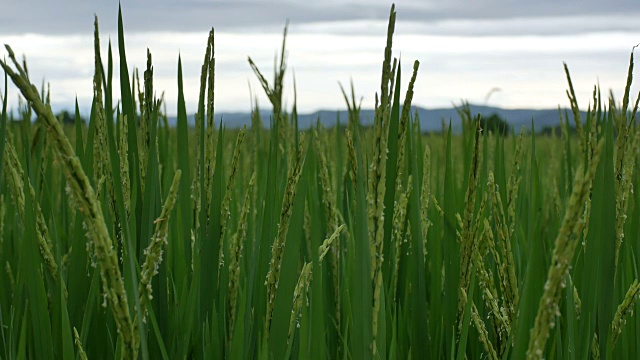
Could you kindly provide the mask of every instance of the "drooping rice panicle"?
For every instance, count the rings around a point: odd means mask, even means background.
[[[616,203],[616,242],[615,259],[616,275],[617,271],[620,250],[624,237],[624,227],[627,217],[627,210],[630,191],[632,184],[632,176],[635,166],[635,157],[631,152],[634,147],[633,142],[638,140],[634,138],[634,133],[629,126],[634,123],[635,119],[628,119],[628,113],[629,95],[633,77],[634,55],[632,50],[630,57],[627,80],[623,100],[622,108],[620,113],[614,112],[614,122],[616,126],[617,134],[615,145],[615,156],[614,171]]]
[[[498,349],[499,353],[502,354],[507,344],[507,339],[511,325],[508,316],[505,311],[505,308],[500,306],[498,300],[497,293],[495,286],[491,280],[491,276],[487,271],[482,257],[477,250],[473,258],[475,258],[477,274],[482,296],[489,314],[489,318],[493,326],[494,331],[497,336],[496,340],[500,346]]]
[[[107,141],[107,127],[105,110],[103,100],[102,79],[102,75],[98,75],[98,67],[102,66],[99,59],[95,58],[95,62],[96,74],[94,74],[93,90],[94,94],[95,121],[95,136],[93,145],[94,175],[94,179],[100,179],[104,178],[107,192],[111,201],[109,201],[109,209],[111,214],[115,214],[115,207],[114,202],[115,197],[113,187],[109,156]],[[96,24],[96,29],[94,41],[94,46],[98,55],[99,47],[99,41]],[[103,200],[107,194],[103,193],[103,188],[101,185],[97,190],[98,199]]]
[[[568,98],[570,102],[571,108],[573,114],[575,127],[579,138],[579,142],[581,154],[586,154],[586,141],[585,136],[584,129],[582,124],[581,115],[577,101],[573,85],[567,64],[563,62],[565,74],[568,82],[569,88],[566,93]]]
[[[215,167],[216,157],[216,145],[214,141],[214,134],[215,130],[214,119],[214,106],[215,84],[215,60],[214,37],[214,30],[210,29],[206,53],[209,61],[205,61],[208,65],[206,112],[206,118],[207,120],[205,132],[205,178],[204,187],[205,199],[207,206],[207,218],[210,214],[209,206],[211,199],[212,191],[208,191],[212,188],[213,175]]]
[[[358,167],[356,153],[353,139],[353,135],[350,129],[346,129],[346,133],[348,153],[349,173],[351,180],[355,187],[357,183],[357,179],[356,175],[358,171]]]
[[[435,196],[432,195],[431,197],[431,201],[432,201],[436,210],[440,215],[442,217],[444,217],[444,212],[442,209],[442,208],[435,197]]]
[[[303,267],[294,290],[293,303],[289,326],[287,341],[289,344],[296,326],[299,326],[299,321],[300,311],[304,303],[304,300],[309,287],[312,275],[313,263],[309,262],[303,265]]]
[[[522,159],[522,148],[524,136],[524,127],[523,127],[517,140],[511,166],[511,170],[507,187],[507,211],[508,219],[510,224],[509,229],[510,236],[513,236],[513,232],[515,231],[516,215],[516,205],[519,186],[522,179],[519,175]]]
[[[429,202],[431,195],[431,153],[430,148],[427,144],[424,151],[423,170],[423,176],[421,194],[421,207],[420,211],[422,226],[423,247],[425,262],[426,264],[427,246],[427,241],[429,229],[432,224],[428,217]]]
[[[405,154],[407,130],[407,124],[409,120],[412,98],[413,100],[414,87],[420,62],[416,61],[414,63],[412,76],[410,80],[402,109],[402,113],[400,119],[398,131],[397,153],[396,176],[396,185],[395,183],[396,193],[400,193],[402,190],[402,175],[405,164]]]
[[[575,285],[573,278],[569,274],[569,278],[572,285],[573,298],[574,302],[574,307],[576,318],[580,318],[582,310],[582,302],[580,298],[579,293]]]
[[[150,114],[146,112],[147,105],[146,107],[145,87],[140,83],[139,69],[135,68],[134,75],[135,73],[135,82],[132,81],[133,84],[137,84],[138,107],[140,115],[139,118],[139,129],[140,139],[138,148],[139,150],[139,157],[140,179],[142,191],[144,193],[144,186],[146,175],[148,160],[148,156],[150,141],[150,127],[149,123]],[[147,54],[149,57],[149,51],[147,48]],[[132,96],[134,100],[136,96]]]
[[[640,285],[636,279],[629,288],[622,302],[618,307],[611,325],[611,333],[609,337],[610,347],[614,348],[618,339],[622,332],[624,327],[626,324],[628,319],[633,316],[633,312],[637,301],[640,296]]]
[[[577,289],[574,285],[573,290],[574,305],[577,319],[578,317],[579,319],[581,314],[582,308],[582,303]]]
[[[110,157],[108,149],[108,138],[107,121],[114,121],[111,119],[107,119],[105,105],[103,101],[103,82],[102,65],[100,55],[100,47],[97,16],[94,23],[94,44],[95,60],[94,58],[95,71],[93,81],[93,94],[95,114],[95,126],[96,132],[94,142],[94,173],[95,179],[104,179],[104,184],[108,194],[108,209],[111,215],[115,217],[116,211],[116,199],[114,186],[118,186],[121,184],[114,184],[112,170],[110,164]],[[116,233],[116,237],[123,241],[121,232],[122,222],[126,222],[128,219],[120,219],[115,223]],[[104,187],[100,186],[97,189],[97,198],[102,201],[107,194],[102,193]],[[122,246],[121,254],[125,253],[125,246]],[[116,241],[116,252],[118,252]]]
[[[405,148],[410,111],[414,92],[414,87],[420,62],[414,61],[413,73],[409,83],[402,110],[398,127],[397,154],[396,172],[395,193],[397,197],[396,204],[394,208],[392,223],[393,223],[392,236],[389,243],[396,244],[396,255],[394,261],[394,300],[396,295],[395,290],[397,286],[397,280],[400,256],[400,250],[403,237],[405,218],[406,220],[406,209],[408,202],[408,194],[410,194],[410,189],[403,195],[403,170],[405,167]],[[379,304],[374,304],[374,337],[376,336],[377,330],[377,315]],[[396,65],[396,62],[394,58],[390,90],[394,88],[393,84]],[[423,235],[426,235],[425,230],[429,228],[424,221],[423,231]],[[374,296],[381,290],[377,284],[374,292]],[[411,179],[408,182],[408,188],[411,188]],[[426,245],[423,248],[426,257]],[[381,247],[379,251],[382,255],[383,248]],[[392,98],[392,91],[388,97]],[[427,241],[425,236],[422,241]],[[379,271],[382,271],[381,265]]]
[[[601,100],[599,96],[598,87],[594,85],[593,96],[594,102],[590,118],[588,118],[589,124],[589,131],[587,144],[588,152],[588,158],[592,159],[593,156],[596,149],[599,133],[600,135],[600,125],[599,127],[596,121],[597,115],[597,110],[600,105]]]
[[[368,226],[371,254],[371,277],[376,289],[376,273],[381,266],[382,261],[383,217],[385,187],[388,131],[391,102],[389,95],[389,85],[391,77],[391,62],[392,40],[395,24],[396,14],[392,5],[387,33],[387,41],[382,69],[381,91],[380,96],[381,101],[378,103],[378,95],[376,94],[374,117],[373,142],[373,153],[368,170],[367,185],[367,208]]]
[[[5,270],[7,274],[8,280],[9,278],[9,282],[11,293],[11,297],[13,297],[13,295],[15,292],[15,279],[10,263],[7,261],[5,264]]]
[[[472,299],[471,310],[471,318],[474,325],[477,331],[478,331],[479,339],[489,359],[495,360],[499,359],[499,358],[489,338],[489,334],[481,317],[480,316],[476,306],[473,302]],[[465,303],[468,301],[466,291],[462,290],[461,295]]]
[[[88,236],[94,243],[94,251],[100,264],[100,273],[104,291],[110,304],[119,334],[123,337],[123,353],[132,358],[136,352],[133,339],[133,329],[124,282],[110,236],[106,226],[102,210],[94,191],[68,139],[64,133],[60,124],[53,114],[51,108],[46,106],[42,101],[35,87],[29,81],[24,70],[16,60],[13,52],[10,47],[6,45],[9,57],[17,71],[17,74],[5,61],[0,61],[0,65],[25,97],[31,104],[34,110],[42,120],[47,129],[49,139],[71,191],[77,205],[77,209],[83,214],[85,223],[87,224]],[[100,68],[96,69],[97,77],[101,82]],[[96,45],[96,56],[100,48]],[[98,34],[96,29],[96,40]]]
[[[203,63],[201,68],[199,94],[197,111],[195,115],[195,142],[197,145],[197,149],[194,154],[195,170],[195,175],[192,179],[191,190],[191,196],[193,211],[194,231],[194,245],[195,243],[195,234],[200,232],[200,236],[203,236],[206,230],[200,230],[202,220],[209,218],[209,210],[210,204],[208,196],[212,192],[207,185],[208,178],[207,173],[207,162],[204,158],[208,158],[207,151],[209,147],[206,143],[205,136],[206,132],[205,125],[206,120],[205,94],[207,91],[207,80],[209,73],[209,64],[211,56],[211,47],[208,39]],[[202,217],[200,215],[203,205],[206,209],[206,216]],[[221,246],[220,254],[224,253]]]
[[[355,95],[355,91],[353,81],[351,83],[351,101],[345,91],[341,83],[339,83],[340,87],[342,93],[346,103],[349,116],[348,126],[347,129],[351,131],[360,126],[360,115],[362,98],[360,103],[356,103]]]
[[[395,76],[397,71],[398,59],[394,57],[393,62],[390,73],[389,86],[389,96],[388,94],[389,99],[393,99],[393,97],[394,93],[393,93],[395,86]]]
[[[8,181],[22,221],[25,222],[25,191],[29,191],[31,198],[36,199],[35,190],[29,181],[28,185],[28,190],[25,189],[24,180],[24,172],[19,160],[15,149],[10,141],[6,141],[4,153],[4,166],[7,170],[8,174]],[[45,264],[52,279],[56,279],[58,274],[58,266],[53,254],[54,249],[48,227],[42,212],[40,204],[36,202],[34,209],[36,216],[36,233],[40,254]],[[4,216],[4,206],[0,215]]]
[[[590,184],[593,180],[604,142],[601,140],[592,161],[584,171],[582,166],[577,170],[572,192],[570,196],[560,229],[557,236],[552,256],[552,261],[544,287],[544,292],[540,299],[539,306],[532,331],[527,352],[527,359],[541,359],[550,331],[555,325],[554,318],[559,315],[559,301],[561,290],[565,285],[566,276],[570,267],[578,241],[583,229],[584,223],[580,215],[583,211],[584,201],[588,195]]]
[[[335,197],[332,188],[329,172],[329,166],[326,153],[328,149],[322,142],[319,137],[318,131],[314,128],[313,130],[314,140],[316,146],[319,165],[319,174],[322,193],[322,200],[324,207],[326,219],[327,232],[335,232],[338,227],[339,210],[335,203]],[[338,327],[340,324],[340,316],[341,312],[340,307],[341,288],[340,277],[340,241],[334,241],[330,249],[330,263],[332,280],[334,287],[333,291],[334,295],[334,304],[336,308],[335,318]]]
[[[600,360],[601,356],[600,357],[599,339],[598,334],[594,332],[593,340],[591,346],[592,359],[595,360]]]
[[[389,95],[389,88],[391,76],[391,61],[392,41],[396,15],[394,6],[391,7],[389,22],[387,33],[387,41],[382,69],[380,104],[376,104],[374,114],[373,145],[373,155],[368,169],[367,190],[367,209],[369,238],[371,242],[371,277],[376,290],[375,282],[376,272],[381,270],[382,264],[384,226],[384,200],[386,189],[387,141],[388,143],[389,114],[391,110],[391,99]],[[379,291],[374,290],[374,299]],[[374,314],[374,318],[378,315]]]
[[[271,86],[250,57],[248,57],[249,64],[258,79],[273,107],[273,111],[274,121],[278,122],[278,134],[279,144],[281,145],[284,140],[285,142],[285,135],[287,132],[287,124],[284,120],[282,108],[283,82],[286,69],[286,41],[288,30],[288,21],[284,28],[282,46],[278,65],[274,70],[274,81],[272,86]],[[283,151],[285,149],[279,148]]]
[[[397,297],[397,289],[399,277],[400,264],[402,249],[402,245],[405,240],[404,236],[408,202],[409,197],[412,190],[412,186],[411,175],[409,175],[406,192],[400,193],[399,197],[394,207],[394,210],[392,222],[393,223],[392,234],[390,244],[395,245],[394,269],[393,276],[393,280],[394,302]]]
[[[141,117],[140,121],[142,144],[140,152],[140,180],[141,190],[144,194],[145,185],[146,181],[147,167],[149,159],[149,151],[152,141],[156,141],[156,139],[151,139],[151,121],[153,121],[154,97],[152,56],[149,49],[147,49],[147,56],[146,69],[143,74],[144,78],[144,89],[140,89],[141,93],[140,99],[141,103]],[[125,201],[128,202],[128,197],[125,196]],[[123,179],[125,177],[123,172]],[[142,125],[144,120],[144,126]]]
[[[478,208],[476,218],[474,222],[473,227],[472,233],[475,238],[477,238],[477,242],[474,249],[477,251],[478,247],[482,245],[481,241],[482,241],[483,237],[484,225],[484,220],[486,220],[485,216],[485,210],[488,197],[486,192],[482,194],[481,202]]]
[[[496,187],[493,173],[489,171],[487,186],[493,209],[494,220],[498,241],[498,247],[500,251],[500,256],[494,253],[495,259],[500,258],[499,262],[502,268],[499,269],[501,290],[504,298],[505,305],[508,311],[509,317],[512,322],[515,320],[515,313],[519,300],[519,296],[515,264],[511,247],[511,232],[506,225],[507,221],[505,217],[504,210],[500,194]],[[491,231],[490,234],[491,242],[493,242],[493,235]]]
[[[271,259],[269,265],[269,269],[265,283],[267,287],[267,300],[266,327],[267,335],[269,332],[273,308],[280,272],[289,225],[299,180],[301,176],[304,160],[303,153],[304,137],[301,137],[297,152],[295,163],[290,168],[282,204],[280,218],[277,228],[277,234],[272,246]]]
[[[236,315],[237,297],[240,280],[241,260],[243,248],[248,226],[247,222],[254,184],[255,183],[256,173],[254,172],[250,179],[246,192],[242,210],[239,216],[237,230],[230,243],[229,281],[228,290],[229,297],[228,304],[228,337],[230,343],[232,339],[234,331]]]
[[[221,204],[220,225],[221,223],[220,238],[223,242],[228,220],[230,215],[229,206],[235,182],[242,145],[244,139],[246,127],[239,130],[239,132],[237,137],[231,165],[231,170],[225,193]],[[218,263],[220,267],[222,266],[224,261],[223,256],[223,246],[221,246],[219,252],[218,259]]]
[[[83,348],[82,342],[78,333],[77,329],[75,327],[73,328],[74,334],[74,341],[78,351],[78,355],[81,360],[88,360],[88,358]]]
[[[474,142],[471,163],[471,167],[469,171],[468,187],[465,196],[465,202],[464,217],[462,218],[460,240],[461,247],[460,254],[460,291],[468,292],[471,278],[471,273],[473,254],[477,245],[477,238],[474,233],[474,215],[476,199],[476,192],[478,187],[479,169],[481,163],[480,156],[480,137],[481,128],[478,120],[475,126]],[[458,314],[459,324],[460,326],[466,303],[463,297],[459,295],[458,302]]]
[[[338,226],[334,232],[327,238],[326,238],[320,246],[318,250],[319,260],[322,261],[328,252],[333,243],[340,235],[342,231],[345,227],[345,224],[341,224],[343,225]]]
[[[144,250],[145,260],[142,266],[140,281],[138,286],[140,302],[144,322],[147,311],[147,303],[153,299],[151,283],[152,279],[158,272],[159,267],[163,257],[163,247],[168,244],[168,230],[169,218],[176,201],[179,183],[181,176],[181,170],[178,169],[176,172],[159,217],[154,221],[155,229],[149,246]],[[137,321],[133,324],[137,327]]]
[[[145,260],[142,266],[140,281],[138,285],[139,299],[143,322],[146,322],[146,318],[148,307],[148,303],[153,300],[151,282],[153,277],[158,274],[159,267],[162,261],[163,253],[163,247],[168,244],[168,230],[169,218],[176,201],[182,171],[178,169],[175,174],[170,188],[166,198],[159,217],[154,221],[155,227],[149,246],[144,250]],[[138,321],[134,321],[134,334],[136,341],[136,347],[139,347],[139,340]]]
[[[122,184],[123,194],[125,201],[125,209],[128,215],[130,212],[130,189],[129,174],[128,151],[128,119],[126,115],[124,116],[120,115],[120,138],[119,145],[120,169],[122,177]]]
[[[311,255],[311,241],[312,243],[311,236],[311,224],[312,222],[311,217],[308,206],[304,206],[303,225],[303,229],[305,238],[303,239],[305,240],[306,252]]]
[[[493,231],[488,220],[485,217],[484,222],[484,239],[486,243],[488,250],[492,254],[498,274],[499,284],[503,302],[508,305],[505,307],[509,308],[507,300],[506,295],[510,290],[508,279],[509,278],[508,271],[503,264],[503,260],[496,247]]]

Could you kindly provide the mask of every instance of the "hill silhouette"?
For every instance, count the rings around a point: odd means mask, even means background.
[[[559,125],[559,114],[557,109],[545,109],[541,110],[529,109],[504,109],[496,107],[468,104],[472,115],[479,114],[486,117],[496,114],[507,122],[515,132],[519,132],[522,127],[530,131],[532,120],[535,125],[536,131]],[[455,107],[430,109],[419,107],[413,107],[412,115],[417,108],[422,132],[441,132],[443,121],[447,125],[450,121],[454,132],[461,130],[461,120]],[[319,120],[326,127],[335,126],[339,117],[342,124],[347,123],[348,115],[346,110],[320,110],[315,112],[297,115],[300,129],[307,129]],[[222,119],[224,125],[228,128],[238,128],[245,125],[250,126],[251,122],[251,114],[242,112],[226,113],[216,113],[216,123]],[[361,109],[361,124],[366,125],[373,125],[374,109]],[[268,110],[261,111],[263,123],[266,127],[269,123]],[[190,115],[188,121],[192,127],[195,123],[195,115]],[[169,124],[176,125],[176,117],[169,117]],[[586,120],[586,112],[582,112],[582,118]],[[574,123],[571,116],[571,123]]]

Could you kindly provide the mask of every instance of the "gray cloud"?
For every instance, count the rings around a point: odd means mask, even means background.
[[[218,30],[235,32],[276,31],[281,28],[286,18],[298,26],[327,22],[335,23],[362,20],[378,20],[384,22],[388,16],[390,2],[378,0],[349,0],[343,1],[331,0],[314,3],[304,0],[229,0],[225,1],[205,0],[189,0],[183,1],[169,0],[123,2],[123,10],[126,30],[130,32],[165,31],[180,32],[203,31],[213,26]],[[640,19],[640,10],[636,0],[563,0],[519,1],[515,0],[439,1],[424,1],[408,0],[396,3],[399,21],[420,23],[433,26],[441,23],[448,24],[468,20],[502,20],[516,18],[557,18],[569,16],[576,17],[605,17],[614,18],[621,15]],[[103,31],[111,32],[116,29],[117,1],[93,1],[71,0],[60,1],[40,0],[21,1],[15,0],[4,0],[0,8],[0,34],[42,33],[47,34],[59,34],[86,33],[92,31],[93,13],[98,14]],[[581,24],[566,26],[557,25],[551,28],[545,27],[546,31],[560,32],[581,31]],[[608,30],[627,31],[631,25],[624,21],[612,21],[606,25]],[[473,28],[466,28],[467,35],[473,35]],[[582,23],[585,28],[594,27],[588,23]]]

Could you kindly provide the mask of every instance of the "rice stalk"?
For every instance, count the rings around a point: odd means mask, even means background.
[[[476,193],[478,185],[479,169],[481,163],[480,158],[479,138],[481,129],[477,120],[475,126],[475,132],[473,149],[467,189],[465,196],[465,203],[464,216],[461,223],[461,232],[459,237],[461,246],[460,259],[460,291],[469,292],[473,254],[477,245],[477,238],[474,223],[474,213],[475,209]],[[459,295],[458,302],[458,316],[459,326],[462,326],[461,321],[463,316],[466,303],[463,297]]]
[[[77,329],[74,327],[73,329],[75,338],[74,339],[75,344],[78,350],[78,355],[81,360],[88,360],[88,358],[83,348],[82,342],[78,333]]]
[[[576,287],[574,285],[573,290],[574,304],[577,318],[579,318],[581,314],[582,303],[580,298]]]
[[[402,175],[405,164],[405,148],[407,132],[407,124],[409,119],[411,104],[414,93],[414,86],[416,79],[419,66],[419,60],[414,62],[413,72],[407,91],[402,109],[402,113],[400,119],[398,131],[397,154],[396,174],[397,174],[395,187],[397,193],[402,192]],[[395,61],[394,66],[395,68]]]
[[[140,112],[139,125],[140,136],[139,147],[139,154],[138,158],[140,173],[140,182],[141,192],[144,193],[145,186],[146,182],[147,168],[149,157],[149,151],[151,144],[151,123],[153,100],[153,69],[151,65],[151,53],[147,48],[147,68],[143,74],[143,85],[141,86],[138,68],[135,69],[136,82],[138,86],[139,112]],[[120,160],[121,164],[124,161]]]
[[[599,339],[598,334],[594,332],[593,340],[591,346],[592,359],[595,360],[600,360],[601,356],[600,357]]]
[[[516,218],[516,204],[519,186],[521,182],[522,178],[519,174],[523,155],[522,150],[524,135],[524,127],[522,127],[519,137],[517,139],[511,166],[511,170],[507,187],[507,212],[509,223],[509,233],[511,238],[515,230]]]
[[[429,202],[431,195],[431,153],[430,148],[427,144],[424,151],[423,170],[423,177],[421,193],[421,207],[420,212],[422,225],[423,251],[424,261],[426,264],[427,246],[427,241],[429,229],[432,224],[428,217]]]
[[[341,224],[343,225],[338,226],[334,232],[327,238],[325,239],[318,249],[319,261],[322,261],[326,255],[329,251],[332,245],[335,241],[340,235],[342,231],[345,227],[345,224]]]
[[[191,196],[193,207],[194,233],[198,233],[201,225],[201,221],[208,218],[210,203],[208,200],[209,194],[213,192],[207,186],[209,180],[207,174],[207,160],[208,156],[207,151],[209,147],[204,138],[206,130],[204,125],[206,120],[205,99],[205,92],[207,92],[207,82],[211,52],[210,44],[208,38],[203,64],[201,68],[198,109],[195,115],[195,132],[197,148],[195,152],[195,175],[192,180],[191,189],[192,189]],[[206,212],[206,216],[201,218],[200,214],[204,205]],[[204,229],[201,235],[204,236]],[[222,248],[219,253],[223,253]]]
[[[551,329],[555,326],[554,317],[559,315],[559,304],[561,289],[566,286],[566,279],[575,251],[581,233],[584,225],[581,215],[584,203],[595,174],[604,142],[601,140],[592,161],[585,172],[581,166],[576,173],[574,185],[555,244],[552,256],[552,261],[544,287],[544,292],[540,299],[539,306],[532,331],[527,352],[527,359],[541,359]]]
[[[158,269],[162,261],[163,253],[163,246],[168,245],[168,230],[169,218],[176,201],[177,197],[178,188],[181,176],[181,170],[177,169],[159,217],[154,221],[155,229],[148,247],[144,250],[145,260],[142,266],[140,281],[138,286],[140,302],[144,321],[146,314],[147,303],[153,299],[151,282],[153,277],[158,274]]]
[[[504,352],[511,327],[508,314],[506,312],[504,307],[500,307],[497,291],[493,282],[491,274],[488,273],[483,259],[479,251],[476,251],[474,257],[476,265],[478,280],[480,286],[482,298],[489,313],[488,317],[491,321],[494,331],[497,336],[497,342],[501,345],[498,349],[501,355]],[[485,231],[490,231],[490,228],[485,228]]]
[[[247,188],[243,205],[238,221],[237,231],[233,236],[230,245],[229,279],[228,292],[229,296],[228,305],[228,338],[230,344],[233,337],[236,317],[236,310],[237,296],[240,280],[240,272],[241,268],[240,264],[247,231],[247,219],[251,202],[252,192],[254,187],[256,176],[255,171],[251,177]]]
[[[25,195],[24,172],[16,153],[15,149],[10,141],[5,141],[4,160],[4,166],[7,170],[8,174],[8,183],[12,191],[13,196],[17,205],[18,211],[23,222],[26,223],[25,214]],[[49,232],[48,227],[44,218],[40,204],[36,201],[35,205],[36,219],[36,235],[40,254],[52,279],[56,280],[58,273],[58,266],[53,254],[53,246]],[[35,190],[29,181],[28,185],[31,198],[36,199]],[[4,205],[2,205],[0,216],[4,217]],[[0,240],[0,249],[2,249],[2,245]]]
[[[581,116],[571,78],[567,64],[563,62],[564,69],[569,86],[569,90],[565,91],[570,102],[571,108],[573,114],[576,131],[579,137],[579,142],[580,146],[581,154],[585,155],[587,150],[586,145],[585,132],[582,123]]]
[[[303,265],[303,267],[294,290],[292,311],[291,314],[288,332],[287,343],[290,343],[295,329],[299,324],[300,311],[304,303],[304,299],[309,287],[312,275],[313,263],[309,262]]]
[[[488,192],[492,203],[494,220],[500,253],[494,253],[494,257],[499,265],[500,285],[504,300],[509,316],[511,322],[515,321],[515,314],[519,301],[519,295],[515,265],[513,254],[511,247],[511,232],[507,226],[507,220],[505,217],[503,205],[499,191],[497,190],[493,173],[489,171],[488,180]],[[490,244],[493,244],[493,233],[489,231],[490,237]],[[515,204],[515,197],[512,198]]]
[[[205,199],[207,206],[207,218],[210,214],[210,206],[212,191],[210,191],[213,184],[213,175],[215,167],[216,157],[216,145],[214,141],[214,133],[215,129],[214,122],[214,105],[215,83],[215,61],[214,38],[214,29],[210,30],[205,58],[205,62],[208,66],[207,70],[208,74],[207,87],[206,116],[207,116],[205,145],[205,179],[204,183],[205,189]]]
[[[266,325],[267,337],[269,332],[275,297],[278,284],[288,229],[298,185],[301,176],[304,160],[303,153],[304,137],[301,137],[296,156],[295,164],[290,168],[282,204],[280,218],[277,229],[277,234],[272,246],[272,252],[265,284],[267,287],[267,300]]]
[[[369,238],[371,242],[371,277],[375,284],[376,272],[381,271],[383,250],[384,200],[386,189],[386,169],[389,116],[391,105],[391,100],[389,96],[389,85],[391,77],[391,54],[393,33],[395,28],[395,22],[396,14],[393,5],[390,14],[385,53],[382,69],[381,101],[378,105],[377,96],[374,116],[373,145],[373,154],[368,173],[367,194],[367,209]],[[374,291],[374,300],[376,295],[379,291]]]
[[[489,335],[484,323],[478,312],[476,305],[475,305],[471,299],[471,318],[474,325],[477,331],[478,331],[479,339],[489,359],[495,360],[499,359],[499,358],[489,338]],[[461,294],[465,303],[468,301],[466,291],[462,289]]]
[[[362,97],[360,103],[357,104],[355,98],[355,93],[353,81],[351,83],[351,101],[345,91],[341,83],[339,84],[341,91],[346,103],[349,117],[347,130],[354,131],[354,128],[359,127],[360,121],[360,114]]]
[[[353,135],[350,129],[346,128],[346,133],[348,153],[349,175],[353,184],[355,189],[357,184],[357,180],[358,166],[355,148],[353,139]]]
[[[94,191],[68,139],[64,133],[60,124],[52,113],[51,108],[45,105],[41,99],[35,87],[30,83],[23,67],[16,61],[14,53],[8,45],[5,45],[17,73],[8,65],[4,61],[0,61],[0,65],[26,99],[31,103],[34,110],[42,120],[47,130],[52,147],[70,188],[78,209],[83,214],[87,229],[89,238],[94,244],[94,252],[100,264],[100,273],[104,292],[110,304],[118,331],[122,338],[124,355],[132,358],[136,352],[133,339],[133,329],[124,282],[118,263],[117,257],[103,217],[102,210]],[[96,81],[101,80],[102,75],[98,67]],[[99,47],[96,45],[96,57],[99,58]],[[98,34],[96,29],[96,40]]]
[[[624,227],[627,217],[628,200],[632,184],[632,177],[635,166],[635,157],[631,152],[635,146],[633,143],[638,141],[630,127],[630,125],[634,123],[635,119],[627,119],[628,113],[629,95],[633,77],[634,55],[632,50],[630,57],[627,80],[624,95],[622,108],[620,114],[614,113],[614,119],[617,130],[617,136],[615,146],[614,176],[615,180],[616,210],[616,229],[615,272],[617,275],[617,270],[620,250],[624,237]]]
[[[95,29],[94,38],[95,66],[95,71],[93,84],[95,117],[96,134],[94,140],[94,173],[95,179],[104,179],[104,183],[109,196],[108,208],[111,214],[115,217],[116,213],[115,192],[114,186],[120,186],[120,184],[114,184],[112,170],[110,164],[110,156],[108,151],[107,128],[107,121],[114,121],[111,119],[107,119],[105,107],[103,101],[103,93],[102,86],[103,82],[102,65],[100,56],[98,22],[96,16],[94,25]],[[123,241],[121,230],[123,221],[128,221],[125,219],[117,219],[119,220],[116,224],[116,237]],[[98,186],[97,191],[97,199],[103,200],[106,194],[102,193],[103,186]],[[122,250],[122,254],[126,251],[123,243]],[[123,177],[123,181],[127,181]]]
[[[125,209],[128,215],[130,212],[130,190],[129,173],[128,150],[128,119],[126,115],[122,116],[120,113],[120,143],[119,151],[120,163],[120,169],[122,176],[122,186],[123,194],[125,201]]]
[[[407,241],[404,236],[405,232],[405,224],[407,220],[407,208],[412,187],[411,175],[409,175],[409,180],[407,183],[407,187],[406,191],[400,193],[398,199],[394,205],[394,210],[392,222],[393,226],[391,235],[390,244],[395,244],[395,252],[393,274],[393,289],[394,303],[397,298],[397,289],[399,277],[399,273],[402,250],[402,244]]]
[[[107,126],[106,121],[112,121],[107,119],[103,102],[102,79],[102,75],[94,74],[94,84],[93,82],[95,117],[95,133],[93,154],[94,156],[94,179],[105,179],[106,189],[109,196],[109,210],[112,215],[115,215],[115,193],[110,163],[107,141]],[[105,199],[102,186],[97,187],[97,198],[101,201]],[[99,42],[96,24],[95,45],[96,49],[96,54],[99,54]],[[95,65],[97,74],[97,69],[102,66],[99,59],[96,57]],[[115,224],[120,231],[120,224]]]
[[[509,290],[508,276],[508,272],[505,266],[503,266],[503,260],[496,247],[494,235],[488,219],[484,218],[484,238],[486,245],[494,260],[496,268],[498,272],[498,277],[500,285],[500,290],[503,297],[503,301],[506,303],[505,295]],[[489,177],[491,183],[492,176],[490,172]],[[491,186],[489,182],[489,187],[491,190]],[[493,293],[498,294],[494,291]]]
[[[5,266],[5,270],[9,279],[9,283],[11,291],[11,298],[13,298],[15,291],[15,278],[10,264],[9,261],[6,261]]]
[[[317,150],[319,166],[319,174],[322,193],[322,200],[325,210],[327,229],[328,232],[336,232],[338,228],[339,211],[335,203],[335,198],[332,189],[331,180],[329,174],[329,167],[326,153],[327,149],[319,138],[318,132],[314,127],[313,131],[314,139]],[[338,328],[340,328],[341,320],[340,316],[341,312],[340,306],[341,301],[340,264],[340,241],[334,241],[329,249],[331,253],[330,258],[330,264],[332,280],[334,287],[333,291],[334,295],[334,305],[336,309],[335,320]]]
[[[154,107],[160,105],[154,100],[155,92],[154,94],[153,75],[152,56],[150,50],[147,48],[146,69],[143,74],[144,80],[144,90],[139,85],[140,97],[140,109],[141,117],[140,121],[141,143],[139,160],[140,164],[140,182],[141,192],[144,193],[145,189],[148,161],[149,161],[149,151],[152,141],[157,141],[157,139],[151,139],[151,122],[158,119],[153,119]],[[124,201],[128,201],[127,196]]]
[[[158,274],[159,267],[162,261],[163,253],[163,246],[168,245],[168,226],[170,214],[175,204],[182,171],[178,169],[176,172],[164,204],[161,211],[160,217],[154,221],[155,229],[148,247],[144,250],[145,260],[142,266],[140,281],[138,285],[138,292],[141,314],[143,323],[146,323],[146,318],[148,311],[148,303],[153,300],[151,282],[154,276]],[[138,349],[140,344],[140,335],[138,317],[137,313],[134,322],[134,336],[136,349]]]
[[[220,241],[224,243],[224,237],[227,226],[227,222],[230,216],[229,206],[235,183],[235,180],[238,168],[238,164],[241,152],[241,147],[244,139],[246,126],[240,130],[237,136],[235,147],[231,164],[231,171],[221,206],[220,223],[221,224],[220,231]],[[219,267],[222,267],[224,263],[224,258],[223,246],[220,246],[218,260]]]
[[[629,288],[622,302],[618,307],[611,325],[611,332],[609,337],[610,347],[612,349],[614,348],[618,339],[621,334],[623,329],[627,322],[627,320],[633,316],[634,307],[637,301],[640,297],[640,285],[636,279]]]
[[[278,67],[274,69],[274,79],[273,86],[269,85],[269,83],[262,74],[257,66],[249,56],[248,59],[249,64],[258,79],[273,107],[273,113],[274,119],[278,124],[283,126],[278,126],[278,134],[279,144],[281,144],[285,141],[286,127],[286,123],[283,118],[282,109],[283,81],[286,69],[286,41],[288,30],[288,22],[284,29],[282,47],[279,59],[279,63]]]

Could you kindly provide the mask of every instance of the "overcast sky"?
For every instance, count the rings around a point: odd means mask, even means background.
[[[640,42],[640,4],[638,0],[543,0],[407,1],[396,2],[397,20],[394,42],[394,55],[402,58],[405,85],[413,60],[421,61],[414,99],[415,104],[427,107],[448,106],[460,100],[509,108],[553,108],[567,105],[562,61],[568,62],[581,105],[587,106],[594,83],[599,82],[605,91],[611,89],[620,98],[623,91],[631,47]],[[283,24],[289,19],[288,57],[289,69],[285,93],[291,106],[293,71],[297,82],[299,110],[304,112],[344,107],[337,82],[347,83],[353,78],[357,94],[364,98],[363,107],[373,107],[374,92],[378,90],[390,2],[375,0],[332,0],[313,3],[302,0],[238,1],[174,0],[122,2],[129,67],[144,66],[147,46],[153,54],[156,90],[165,91],[169,114],[175,114],[178,54],[182,56],[188,112],[195,111],[199,82],[199,73],[209,28],[214,27],[216,32],[216,111],[249,111],[249,85],[264,107],[268,103],[247,63],[247,56],[251,56],[264,73],[271,73],[275,54],[280,46]],[[0,43],[10,44],[18,55],[26,53],[32,80],[39,83],[44,79],[51,84],[53,107],[58,109],[71,107],[77,95],[82,111],[88,111],[91,99],[91,79],[93,71],[93,15],[98,14],[104,56],[109,39],[115,42],[118,3],[114,1],[2,0],[0,16]],[[17,103],[17,90],[10,87],[8,96],[13,105]],[[486,100],[486,94],[495,87],[501,89]]]

